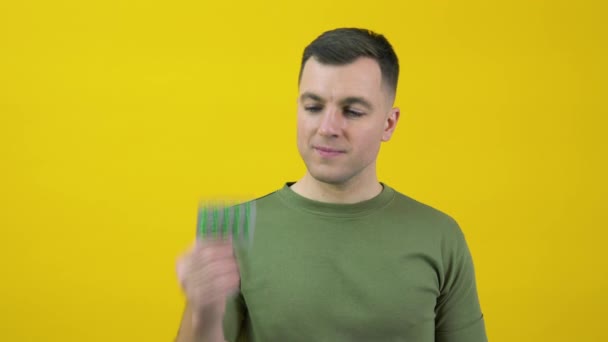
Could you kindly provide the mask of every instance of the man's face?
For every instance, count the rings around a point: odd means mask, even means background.
[[[380,67],[372,58],[360,58],[347,65],[323,65],[312,57],[306,63],[302,72],[299,90],[298,105],[298,121],[297,138],[299,151],[311,176],[322,182],[339,185],[358,180],[364,180],[368,177],[376,177],[375,165],[381,142],[390,139],[398,119],[399,111],[391,107],[391,98],[387,88],[382,82]]]

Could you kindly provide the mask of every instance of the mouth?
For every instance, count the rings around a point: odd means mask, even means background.
[[[322,146],[313,146],[313,149],[319,154],[323,157],[333,157],[341,155],[345,153],[345,152],[346,151],[333,148]]]

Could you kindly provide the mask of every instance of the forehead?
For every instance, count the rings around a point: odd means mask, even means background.
[[[343,65],[336,65],[322,64],[313,57],[306,62],[302,71],[302,75],[299,88],[300,94],[307,92],[314,93],[326,99],[337,99],[352,96],[364,97],[373,100],[382,96],[384,89],[382,86],[382,80],[380,67],[376,61],[370,58],[360,58],[349,64]]]

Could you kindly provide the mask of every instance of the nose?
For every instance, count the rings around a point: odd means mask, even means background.
[[[334,109],[327,108],[322,115],[318,131],[320,135],[328,137],[335,137],[339,136],[341,131],[343,127],[343,118],[338,110]]]

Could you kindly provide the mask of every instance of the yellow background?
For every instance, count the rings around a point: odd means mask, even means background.
[[[174,262],[193,239],[197,202],[204,197],[249,198],[265,194],[304,173],[295,145],[295,103],[301,50],[322,31],[339,26],[364,26],[386,34],[399,54],[402,70],[397,101],[403,112],[394,139],[382,148],[379,165],[381,179],[403,192],[454,215],[466,233],[476,262],[479,291],[491,341],[607,341],[608,278],[605,251],[608,226],[606,144],[607,8],[603,1],[338,1],[316,0],[289,3],[285,1],[2,1],[0,5],[0,341],[171,341],[175,334],[184,302],[174,277]]]

